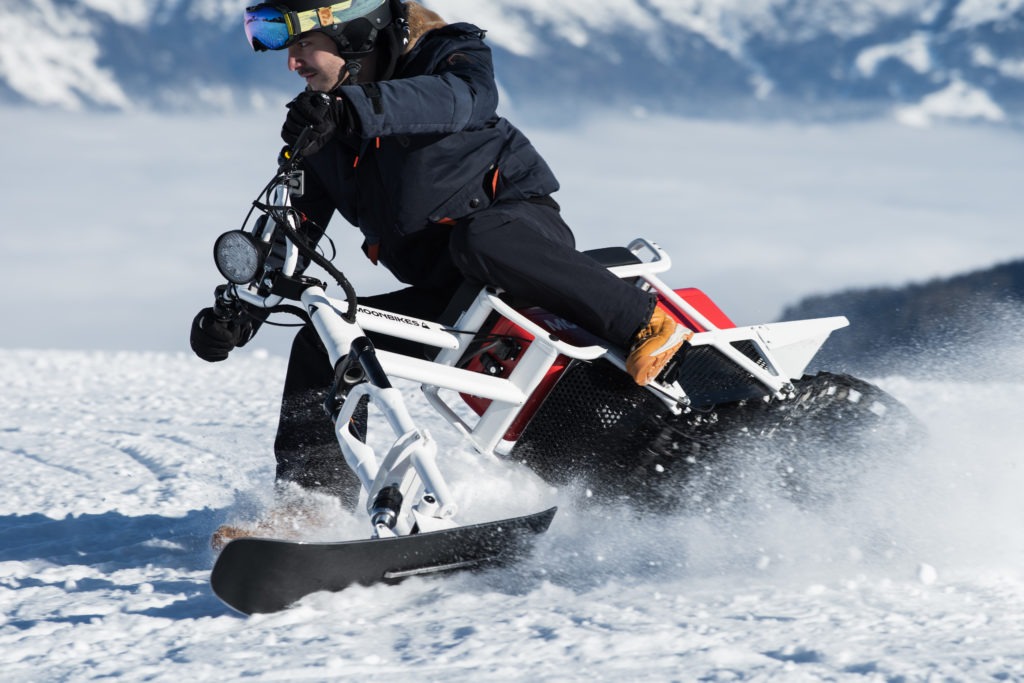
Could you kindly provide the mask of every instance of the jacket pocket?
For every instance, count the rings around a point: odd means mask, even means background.
[[[429,216],[430,223],[444,223],[460,219],[475,212],[489,207],[494,201],[493,197],[488,190],[486,179],[491,177],[495,169],[493,165],[486,173],[482,173],[440,204]]]

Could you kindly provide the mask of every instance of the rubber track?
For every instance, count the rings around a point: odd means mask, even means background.
[[[829,497],[846,483],[851,461],[857,469],[866,470],[871,464],[903,452],[923,439],[923,429],[907,408],[877,386],[845,374],[819,373],[794,382],[795,391],[790,397],[753,399],[676,416],[665,410],[653,410],[650,404],[635,407],[647,412],[641,421],[621,420],[592,439],[596,426],[565,423],[560,438],[544,440],[549,449],[535,441],[513,453],[554,484],[584,484],[596,500],[628,500],[642,507],[679,507],[689,499],[728,489],[743,472],[755,466],[777,478],[777,488],[804,499]],[[577,409],[574,419],[579,422],[582,414]]]

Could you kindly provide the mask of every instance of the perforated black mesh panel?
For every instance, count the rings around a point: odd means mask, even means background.
[[[660,450],[661,424],[670,411],[666,405],[649,391],[636,385],[629,376],[604,361],[592,363],[575,363],[568,368],[524,431],[512,454],[552,483],[562,483],[583,476],[589,479],[599,469],[606,479],[626,475],[648,459],[652,449]],[[765,395],[765,389],[752,377],[711,347],[689,347],[669,372],[680,381],[690,397],[694,408],[700,410],[707,406],[727,404]],[[671,420],[680,427],[689,421],[685,415]],[[751,345],[744,353],[756,354],[756,348]]]
[[[650,421],[650,417],[667,411],[664,404],[649,392],[639,387],[625,374],[606,363],[575,363],[568,368],[525,430],[513,452],[513,457],[522,461],[550,481],[563,482],[595,466],[608,467],[624,466],[630,456],[644,440],[644,425]]]
[[[693,406],[697,408],[750,398],[764,394],[764,388],[752,375],[738,366],[714,348],[709,346],[685,348],[673,378],[680,383],[689,397]],[[735,344],[736,348],[760,366],[765,367],[764,361],[754,345],[749,340]]]

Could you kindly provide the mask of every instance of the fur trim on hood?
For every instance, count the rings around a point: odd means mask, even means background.
[[[429,31],[443,27],[447,25],[443,18],[435,12],[412,0],[405,2],[406,16],[409,26],[409,41],[405,48],[406,53],[412,50],[420,38]]]

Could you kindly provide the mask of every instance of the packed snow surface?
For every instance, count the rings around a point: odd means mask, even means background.
[[[209,365],[183,354],[4,350],[0,352],[0,455],[5,465],[0,510],[0,681],[338,680],[342,679],[480,681],[531,680],[744,680],[826,681],[1021,680],[1024,676],[1024,539],[1021,535],[1023,471],[1018,462],[1024,385],[882,378],[876,381],[907,404],[931,429],[929,446],[887,464],[839,508],[810,513],[756,494],[751,509],[705,509],[642,522],[623,510],[582,505],[567,491],[552,491],[516,465],[475,455],[406,388],[415,414],[440,442],[443,463],[469,519],[480,520],[531,512],[554,502],[562,507],[532,558],[513,568],[312,595],[284,613],[245,618],[221,604],[206,585],[214,556],[206,543],[220,521],[252,518],[266,503],[273,475],[271,446],[284,359],[265,352],[240,351],[225,363]],[[350,538],[366,535],[359,521],[318,500],[335,518],[333,534]]]

